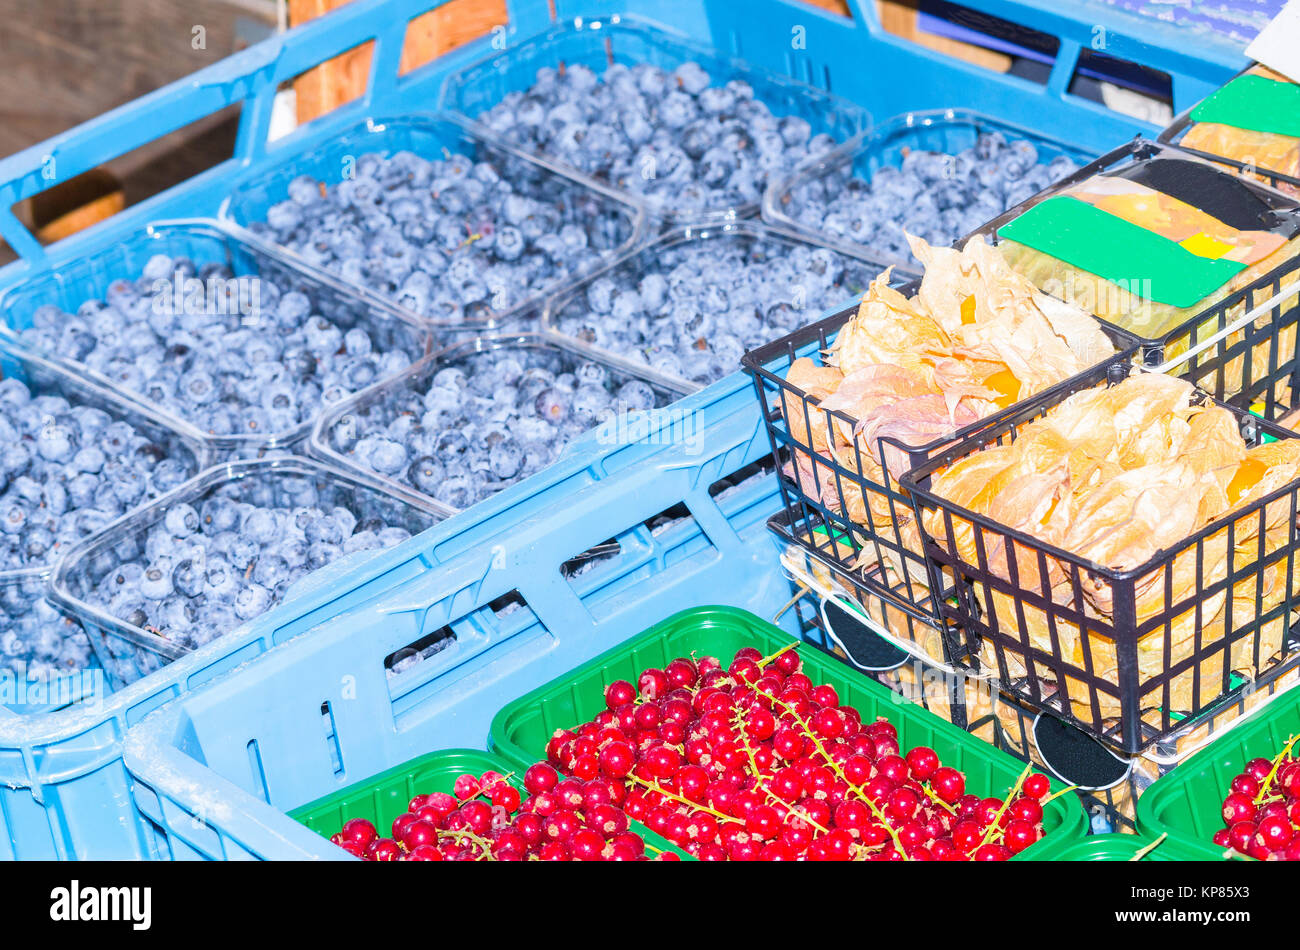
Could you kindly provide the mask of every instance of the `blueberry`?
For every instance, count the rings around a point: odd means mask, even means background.
[[[139,582],[139,591],[145,597],[151,600],[161,600],[173,592],[172,575],[175,568],[170,558],[164,556],[147,566]]]
[[[271,604],[270,592],[260,584],[250,583],[242,587],[236,595],[234,602],[234,612],[239,619],[247,621],[265,612]]]
[[[180,503],[170,507],[164,518],[164,524],[167,530],[173,537],[182,538],[188,536],[199,530],[200,524],[200,517],[197,511],[190,505],[186,503]]]

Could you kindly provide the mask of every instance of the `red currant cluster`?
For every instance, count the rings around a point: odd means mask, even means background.
[[[1300,860],[1300,761],[1291,757],[1291,751],[1299,736],[1291,738],[1274,760],[1256,758],[1247,763],[1244,771],[1233,779],[1222,809],[1225,826],[1213,835],[1215,845],[1261,860]]]
[[[351,819],[330,840],[359,858],[370,861],[515,860],[648,860],[643,839],[628,829],[628,817],[595,788],[590,791],[574,780],[551,781],[558,807],[546,817],[533,810],[521,810],[521,794],[499,773],[490,771],[478,777],[464,773],[454,783],[454,794],[434,793],[414,796],[405,812],[392,823],[392,838],[380,838],[372,822],[358,818]],[[677,855],[663,854],[664,859],[677,860]]]
[[[703,860],[1004,860],[1029,847],[1042,836],[1043,800],[1050,788],[1047,777],[1026,772],[1006,800],[966,794],[963,773],[942,765],[934,750],[917,746],[902,756],[895,727],[884,719],[864,724],[857,709],[841,705],[834,687],[814,684],[803,672],[800,658],[790,647],[764,660],[756,648],[744,648],[725,671],[714,657],[675,659],[664,668],[643,671],[636,687],[625,681],[612,682],[604,692],[607,708],[583,726],[557,731],[546,748],[550,763],[583,784],[610,781],[623,788],[612,799],[627,815]],[[522,808],[545,813],[553,806],[538,765],[524,776],[531,797]]]

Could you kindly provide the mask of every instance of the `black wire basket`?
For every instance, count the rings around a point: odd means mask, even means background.
[[[905,615],[897,621],[942,628],[945,622],[938,602],[950,593],[951,580],[927,561],[916,525],[913,505],[897,478],[954,441],[969,437],[1015,412],[1016,405],[920,446],[909,446],[892,437],[877,438],[874,452],[865,450],[860,436],[835,455],[835,426],[856,427],[857,420],[846,411],[821,409],[819,398],[789,383],[785,377],[795,359],[806,356],[818,363],[842,326],[856,313],[857,304],[745,354],[741,363],[753,379],[778,473],[778,484],[788,526],[797,543],[822,560],[854,575],[869,595]],[[1118,351],[1111,361],[1126,364],[1136,355],[1136,339],[1120,330],[1101,325]],[[914,280],[898,289],[905,295],[914,295],[920,283]],[[1067,379],[1046,392],[1069,384]]]
[[[1300,361],[1297,350],[1300,303],[1300,253],[1210,305],[1163,334],[1151,337],[1133,336],[1141,345],[1143,363],[1192,381],[1216,399],[1251,410],[1273,422],[1300,405]],[[1094,176],[1116,173],[1137,163],[1158,159],[1187,161],[1201,167],[1223,160],[1139,138],[1118,147],[999,216],[958,242],[977,236],[998,245],[1000,230],[1037,204]],[[1300,204],[1294,199],[1220,169],[1213,169],[1222,178],[1222,189],[1243,189],[1283,227],[1300,233]],[[1127,289],[1103,280],[1101,286],[1088,288],[1093,294],[1128,293]],[[1083,294],[1077,302],[1085,310],[1092,309]],[[1259,308],[1260,313],[1242,326],[1243,318]],[[1116,326],[1099,317],[1103,325]],[[1288,289],[1296,292],[1281,296]]]
[[[1120,382],[1139,368],[1115,364],[1093,371],[1015,408],[1011,415],[946,448],[904,475],[901,484],[914,500],[927,557],[957,580],[942,612],[965,640],[964,651],[977,668],[995,674],[1003,689],[1034,707],[1067,720],[1122,754],[1136,754],[1179,731],[1186,722],[1242,691],[1247,681],[1285,662],[1297,649],[1295,625],[1300,613],[1300,570],[1297,565],[1300,479],[1216,520],[1138,567],[1122,570],[1105,567],[947,501],[930,490],[933,476],[961,458],[1013,441],[1024,426],[1040,418],[1073,393]],[[1239,408],[1228,406],[1247,444],[1300,437]],[[1199,391],[1198,404],[1225,404]],[[1109,604],[1109,617],[1094,607]]]

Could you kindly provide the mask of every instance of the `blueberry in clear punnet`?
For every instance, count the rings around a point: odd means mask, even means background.
[[[196,473],[199,461],[184,441],[159,429],[135,425],[128,412],[109,412],[94,400],[83,399],[72,387],[65,391],[46,370],[30,383],[13,377],[0,380],[0,572],[48,566],[65,550],[96,532],[132,508],[174,488]]]
[[[345,407],[321,423],[328,449],[353,466],[383,476],[459,511],[550,465],[571,441],[592,429],[668,403],[676,397],[645,382],[557,347],[515,345],[441,358],[426,369],[360,400],[363,405]]]
[[[615,62],[599,73],[580,63],[568,63],[562,71],[548,66],[539,69],[529,89],[508,93],[500,102],[476,118],[488,128],[517,145],[559,161],[640,198],[653,210],[685,214],[719,211],[759,201],[767,184],[830,151],[838,143],[830,133],[815,132],[805,117],[781,114],[781,106],[768,107],[748,81],[738,78],[720,84],[697,62],[686,62],[670,71],[646,62],[631,66]]]
[[[820,176],[801,180],[779,197],[778,210],[788,218],[828,239],[866,247],[892,259],[918,265],[904,238],[904,229],[936,246],[947,246],[1079,168],[1066,154],[1047,159],[1031,140],[1006,136],[1002,131],[979,132],[973,145],[954,153],[917,148],[905,149],[900,164],[880,166],[873,174],[857,171],[850,162]]]
[[[428,527],[436,518],[395,498],[333,478],[282,471],[264,471],[220,483],[187,501],[176,501],[152,523],[82,557],[67,572],[67,585],[78,599],[124,623],[158,635],[185,650],[200,647],[278,604],[295,581],[345,556],[392,547]]]
[[[552,322],[560,333],[641,363],[657,372],[705,385],[739,370],[741,354],[808,324],[829,309],[859,296],[882,268],[821,247],[742,232],[655,246],[587,284],[559,305]]]
[[[482,322],[500,316],[541,291],[593,269],[632,237],[634,216],[629,207],[519,157],[457,136],[449,145],[388,152],[368,150],[356,156],[341,180],[321,180],[305,173],[294,178],[261,220],[249,221],[249,229],[357,285],[363,286],[440,325]]]
[[[43,580],[37,577],[10,580],[0,583],[0,668],[15,677],[49,682],[52,678],[83,673],[97,667],[88,638],[79,623],[60,612],[45,596]]]
[[[89,299],[70,314],[49,303],[33,310],[30,327],[19,331],[20,340],[37,351],[89,368],[119,388],[144,399],[155,410],[184,421],[210,436],[270,439],[307,424],[323,408],[372,383],[397,374],[425,352],[425,331],[386,315],[376,315],[362,304],[281,272],[237,274],[224,264],[199,264],[185,257],[156,254],[149,259],[138,278],[113,280],[102,299]],[[57,442],[47,448],[54,453],[61,449]]]

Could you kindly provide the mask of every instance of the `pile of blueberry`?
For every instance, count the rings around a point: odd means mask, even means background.
[[[98,531],[126,511],[182,483],[197,471],[197,460],[181,440],[135,427],[127,416],[57,394],[58,388],[38,385],[35,395],[21,379],[0,379],[0,571],[48,566],[57,554]]]
[[[129,625],[161,635],[183,648],[196,648],[249,621],[280,601],[290,586],[305,575],[349,554],[392,547],[430,525],[432,517],[386,496],[338,482],[287,473],[267,473],[225,483],[190,503],[174,503],[159,521],[71,568],[71,588],[84,600]]]
[[[940,247],[950,244],[1079,168],[1069,157],[1061,155],[1044,164],[1034,143],[1024,139],[1009,140],[999,131],[979,133],[975,144],[955,154],[916,149],[906,153],[900,167],[883,166],[869,180],[855,173],[851,165],[840,166],[825,175],[803,182],[780,197],[780,209],[791,219],[828,237],[867,247],[891,258],[917,264],[904,240],[904,230]]]
[[[650,249],[607,275],[601,275],[560,305],[554,319],[555,328],[563,334],[635,360],[672,377],[707,384],[738,370],[743,353],[806,325],[829,308],[860,295],[881,269],[823,248],[739,234]]]
[[[137,280],[120,279],[109,285],[104,299],[84,302],[73,315],[47,304],[34,311],[31,327],[20,332],[21,339],[36,350],[86,366],[122,389],[144,397],[153,408],[189,423],[211,436],[266,436],[280,435],[315,416],[321,408],[375,382],[395,375],[423,353],[424,333],[397,320],[365,319],[359,302],[342,303],[310,284],[292,290],[283,275],[237,276],[223,264],[197,265],[187,258],[153,255]],[[176,295],[171,288],[192,278],[202,282],[204,293]]]
[[[767,104],[757,98],[751,84],[739,78],[717,86],[700,63],[686,62],[670,72],[652,64],[610,65],[601,76],[582,64],[570,64],[561,72],[548,66],[538,70],[534,84],[526,91],[510,93],[478,120],[507,139],[643,198],[653,210],[681,214],[717,211],[760,200],[766,185],[832,149],[838,143],[829,133],[814,134],[809,122],[798,115],[775,116]]]
[[[432,365],[429,372],[401,381],[370,405],[345,412],[327,424],[329,447],[359,467],[397,481],[456,510],[462,510],[552,463],[568,443],[615,412],[636,412],[662,406],[668,397],[644,381],[626,376],[557,348],[516,345],[476,353]]]
[[[288,198],[268,208],[265,221],[250,225],[252,230],[350,281],[392,299],[411,311],[444,324],[486,320],[520,304],[531,295],[591,269],[632,236],[632,218],[626,206],[522,160],[481,145],[479,160],[453,152],[431,161],[410,151],[363,154],[355,161],[355,175],[329,187],[307,174],[288,182]]]
[[[60,613],[44,596],[42,581],[36,580],[32,584],[10,583],[0,587],[0,668],[31,679],[47,680],[58,675],[90,669],[95,666],[89,640],[79,624]]]

